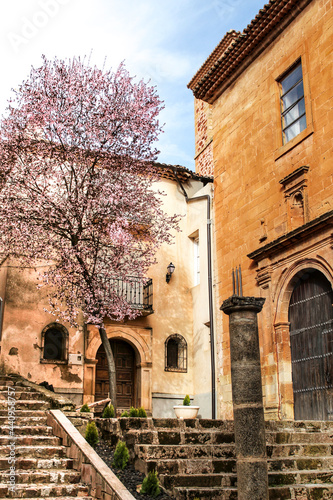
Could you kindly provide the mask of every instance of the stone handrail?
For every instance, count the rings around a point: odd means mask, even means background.
[[[81,472],[81,481],[90,486],[90,496],[99,500],[135,500],[133,496],[125,487],[78,431],[61,410],[50,410],[48,414],[47,424],[53,428],[53,434],[62,439],[62,443],[66,448],[66,456],[74,460],[74,469]]]

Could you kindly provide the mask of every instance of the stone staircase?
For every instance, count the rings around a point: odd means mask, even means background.
[[[120,426],[122,436],[126,441],[137,469],[147,474],[151,470],[157,470],[163,487],[178,500],[210,499],[219,500],[237,500],[237,485],[233,427],[233,423],[229,421],[195,420],[178,421],[174,419],[122,419],[111,424],[101,423],[104,435],[107,438],[106,428],[109,424],[112,445],[118,439]],[[287,421],[277,422],[266,422],[266,429],[270,500],[324,500],[333,499],[333,422],[299,422]]]
[[[71,500],[80,496],[82,500],[92,500],[92,497],[88,496],[88,487],[80,483],[80,473],[73,469],[73,460],[66,458],[65,453],[65,447],[61,445],[60,439],[52,435],[52,428],[46,425],[47,417],[47,411],[50,407],[50,402],[46,401],[44,395],[32,389],[21,384],[15,377],[5,376],[0,376],[0,498],[26,498],[43,499],[51,497],[66,500]]]

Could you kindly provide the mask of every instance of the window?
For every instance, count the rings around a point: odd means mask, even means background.
[[[304,93],[302,66],[300,60],[280,81],[280,102],[281,112],[282,136],[283,144],[285,144],[302,132],[307,126],[306,119]]]
[[[57,363],[61,362],[66,364],[68,356],[68,331],[64,326],[57,323],[52,323],[44,328],[42,332],[42,362]]]
[[[165,371],[187,372],[187,345],[186,340],[180,334],[175,334],[168,337],[165,343]]]

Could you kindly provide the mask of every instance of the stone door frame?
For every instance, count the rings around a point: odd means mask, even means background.
[[[289,302],[296,283],[301,275],[309,269],[313,269],[322,273],[331,284],[333,289],[333,269],[325,259],[311,258],[307,258],[296,262],[282,272],[276,289],[275,298],[276,305],[274,313],[274,321],[273,326],[275,334],[275,340],[277,349],[276,354],[279,400],[279,418],[286,419],[294,419],[294,400],[293,395],[292,372],[290,341],[290,325],[288,318]]]
[[[108,338],[113,339],[121,340],[129,343],[134,350],[135,354],[135,398],[138,407],[143,406],[147,411],[152,411],[152,330],[144,328],[134,328],[123,325],[106,325],[105,328]],[[96,354],[101,344],[100,336],[97,328],[92,325],[88,325],[87,332],[84,371],[84,389],[83,402],[89,403],[94,401],[95,389],[96,366],[97,362],[96,358]]]

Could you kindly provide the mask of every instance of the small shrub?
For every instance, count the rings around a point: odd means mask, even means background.
[[[147,415],[145,409],[142,407],[141,406],[138,410],[138,417],[143,418],[147,418]]]
[[[86,403],[81,407],[80,412],[89,412],[91,411],[87,403]]]
[[[114,406],[112,404],[107,406],[106,406],[102,414],[102,418],[114,418],[115,416]]]
[[[133,407],[132,406],[129,413],[129,417],[138,417],[138,409],[137,409]]]
[[[191,404],[189,395],[186,395],[183,401],[183,405],[186,406],[190,406]]]
[[[86,441],[93,447],[97,444],[99,440],[97,428],[95,422],[94,423],[93,421],[88,423],[86,428],[85,437]]]
[[[140,492],[140,493],[150,495],[154,497],[157,497],[160,493],[159,482],[156,471],[152,471],[147,474],[149,475],[144,478],[142,485]]]
[[[129,415],[127,411],[126,410],[119,416],[122,418],[129,417]]]
[[[114,455],[113,466],[120,469],[124,469],[126,466],[128,462],[129,458],[129,452],[127,447],[125,443],[121,441],[118,441]]]

